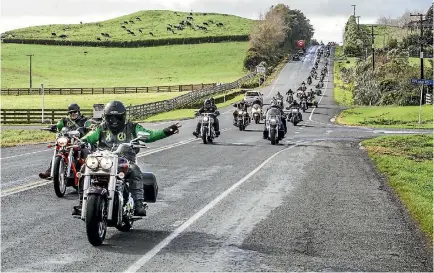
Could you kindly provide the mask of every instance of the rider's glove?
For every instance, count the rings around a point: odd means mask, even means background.
[[[166,136],[170,136],[174,134],[179,132],[179,128],[178,130],[179,126],[180,128],[179,124],[174,124],[164,129],[163,130]]]

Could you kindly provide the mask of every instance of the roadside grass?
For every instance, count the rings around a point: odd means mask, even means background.
[[[0,130],[0,136],[1,140],[0,147],[8,147],[27,144],[38,143],[46,141],[54,141],[55,137],[55,134],[46,131],[36,130],[7,129],[9,130]]]
[[[410,65],[413,66],[420,67],[420,58],[416,57],[409,57],[408,60]],[[428,68],[426,69],[432,68],[431,62],[428,61],[428,59],[425,59],[424,62],[424,68]]]
[[[11,88],[28,87],[29,79],[29,57],[25,54],[34,54],[32,61],[32,79],[34,87],[38,87],[42,84],[46,87],[109,87],[193,84],[220,82],[231,82],[247,74],[243,67],[243,62],[248,46],[248,42],[229,42],[225,43],[162,46],[154,47],[130,48],[83,47],[61,46],[54,46],[19,44],[1,44],[2,59],[1,72],[1,88]]]
[[[48,95],[44,96],[44,109],[67,109],[68,104],[75,102],[83,109],[92,109],[93,104],[98,103],[103,103],[105,104],[113,100],[118,100],[123,102],[127,106],[147,103],[165,100],[179,96],[189,92],[162,92],[158,93],[143,93],[121,94],[106,94],[84,95]],[[24,95],[20,96],[6,95],[1,95],[1,105],[2,109],[42,109],[42,97],[39,95]]]
[[[208,22],[207,30],[192,29],[188,27],[181,31],[174,28],[175,34],[167,30],[168,24],[177,25],[183,20],[190,16],[190,12],[176,12],[168,10],[145,10],[104,21],[91,23],[84,22],[81,25],[79,21],[74,24],[56,24],[30,27],[8,31],[6,35],[12,34],[15,38],[61,40],[63,39],[58,37],[63,34],[69,35],[65,40],[72,41],[97,41],[97,36],[103,41],[107,40],[112,41],[131,41],[179,38],[214,36],[241,35],[248,35],[252,26],[255,22],[254,20],[226,14],[208,13],[206,14],[194,12],[192,16],[194,20],[191,21],[192,24],[206,26],[202,23]],[[121,27],[123,25],[136,34],[132,35]],[[101,33],[108,33],[112,38],[107,38],[101,35]],[[220,27],[216,26],[217,22],[225,24]],[[135,22],[123,24],[123,22],[131,20]],[[56,37],[52,35],[52,32],[56,33]],[[210,19],[215,23],[209,23]],[[138,32],[141,28],[142,33]],[[154,36],[148,33],[152,32]],[[135,18],[139,17],[140,21]]]
[[[150,117],[144,120],[143,122],[154,122],[161,121],[176,120],[194,118],[194,114],[199,109],[177,109],[179,110],[175,110],[163,113],[158,114]],[[220,109],[226,107],[243,99],[244,95],[245,94],[241,94],[223,103],[217,104],[215,105]]]
[[[353,105],[352,88],[352,83],[346,83],[343,79],[341,73],[341,68],[347,68],[347,69],[355,67],[357,59],[353,57],[349,58],[344,56],[343,51],[343,46],[338,46],[335,51],[334,72],[334,88],[333,93],[334,99],[338,105],[342,105],[347,106]]]
[[[358,107],[345,110],[336,118],[336,122],[340,124],[356,126],[362,126],[388,128],[407,128],[418,129],[418,122],[419,106],[384,106],[382,107]],[[421,128],[425,129],[429,129],[433,128],[433,109],[432,105],[422,105],[421,120]]]
[[[385,136],[363,141],[362,143],[375,163],[378,170],[382,173],[386,174],[389,184],[395,191],[407,208],[410,214],[419,225],[422,231],[432,240],[433,238],[433,185],[432,181],[433,173],[433,135],[408,135],[406,136]]]

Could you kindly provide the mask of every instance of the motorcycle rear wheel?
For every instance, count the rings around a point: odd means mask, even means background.
[[[87,198],[86,213],[85,217],[86,229],[88,240],[93,246],[98,246],[102,245],[106,235],[107,227],[107,220],[105,215],[106,213],[106,201],[104,197],[99,195],[89,195]]]
[[[66,182],[67,184],[66,178],[67,180],[65,173],[66,166],[65,162],[61,156],[56,156],[54,160],[53,173],[53,183],[55,194],[59,197],[64,197],[66,190]]]

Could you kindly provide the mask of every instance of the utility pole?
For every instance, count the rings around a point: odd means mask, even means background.
[[[419,17],[420,27],[420,79],[424,79],[424,70],[423,43],[423,14],[417,13],[419,14],[410,14],[410,16],[415,17]],[[422,93],[422,104],[425,104],[425,91],[423,88]]]
[[[353,6],[354,11],[353,15],[355,16],[356,12],[355,14],[355,9],[356,5],[350,5]]]
[[[371,31],[372,47],[372,63],[373,73],[375,70],[375,56],[374,52],[375,54],[374,41],[375,38],[374,33],[374,25],[371,25]]]
[[[25,55],[30,57],[30,67],[29,71],[30,81],[30,88],[32,88],[32,56],[35,56],[32,54],[28,55]]]
[[[360,27],[359,20],[361,16],[356,16],[357,20],[358,30],[360,30]]]

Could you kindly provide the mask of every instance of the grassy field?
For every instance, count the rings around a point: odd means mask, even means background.
[[[420,67],[420,58],[416,57],[409,57],[408,60],[410,65],[418,67]],[[432,68],[431,62],[428,61],[428,59],[424,59],[424,67],[427,68]]]
[[[98,103],[103,103],[105,104],[113,100],[118,100],[123,102],[127,106],[147,103],[169,99],[189,92],[163,92],[161,93],[144,93],[122,94],[116,94],[80,95],[50,95],[44,96],[44,107],[47,109],[66,109],[69,104],[73,102],[77,103],[82,109],[92,109],[93,104]],[[4,109],[42,109],[42,96],[38,95],[9,96],[3,95],[1,97],[1,107]]]
[[[380,137],[368,140],[362,142],[363,146],[367,148],[369,154],[376,164],[378,170],[386,175],[390,186],[392,187],[403,202],[424,233],[433,240],[433,185],[432,181],[433,173],[433,166],[432,162],[433,158],[433,135],[410,135],[408,136],[388,136]]]
[[[137,48],[125,48],[75,47],[34,45],[2,44],[1,87],[29,87],[29,58],[25,54],[34,54],[32,62],[32,78],[34,87],[39,87],[41,83],[46,87],[105,87],[169,85],[220,82],[229,82],[241,77],[246,73],[243,69],[243,62],[248,46],[247,41],[230,43],[183,45]]]
[[[335,51],[334,72],[334,88],[333,93],[334,99],[339,105],[343,105],[348,106],[353,104],[353,101],[351,88],[351,83],[344,83],[340,71],[342,67],[349,68],[355,67],[357,58],[352,57],[350,58],[344,56],[343,51],[343,46],[338,46]]]
[[[374,25],[374,33],[378,35],[375,37],[374,44],[375,48],[383,48],[387,45],[388,41],[392,38],[394,38],[398,40],[398,42],[402,41],[404,37],[411,33],[410,30],[405,29],[398,27],[379,25]],[[371,30],[371,25],[361,25],[370,36]]]
[[[175,120],[182,119],[193,118],[195,113],[198,109],[180,109],[176,110],[164,113],[158,114],[154,116],[147,118],[149,119],[144,120],[144,122],[153,122],[160,121]],[[228,106],[241,100],[244,96],[244,94],[241,94],[223,103],[217,104],[218,109]]]
[[[115,41],[124,41],[145,40],[167,38],[201,37],[208,36],[241,35],[248,35],[255,21],[249,19],[231,15],[208,13],[206,16],[201,13],[193,13],[191,23],[195,26],[195,30],[188,27],[181,31],[174,28],[175,34],[167,30],[168,24],[177,25],[182,21],[187,19],[190,13],[182,12],[177,12],[177,16],[174,11],[160,10],[148,10],[146,11],[141,11],[109,20],[93,23],[77,22],[77,24],[61,25],[48,25],[31,27],[13,30],[6,33],[6,38],[49,39],[57,39],[61,40],[60,35],[64,34],[69,36],[64,40],[75,41],[99,41],[96,39]],[[205,26],[207,30],[200,30],[196,25]],[[105,33],[110,34],[110,39],[100,34]],[[224,26],[217,27],[215,23],[223,23]],[[129,34],[126,29],[131,30],[135,35]],[[131,19],[133,23],[124,24],[124,21],[130,21]],[[120,28],[123,24],[127,29]],[[154,36],[150,35],[149,32],[153,32]],[[140,21],[135,18],[140,17]],[[142,33],[138,32],[141,28]],[[54,32],[56,36],[51,35]],[[210,20],[214,22],[210,24]],[[204,21],[208,26],[204,25]]]
[[[359,107],[345,110],[339,114],[336,120],[339,124],[374,127],[389,128],[418,128],[418,120],[419,106],[385,106],[383,107]],[[422,105],[421,122],[421,128],[433,128],[433,109],[432,105]]]
[[[37,130],[32,130],[30,134],[28,130],[9,129],[11,130],[1,130],[0,133],[1,142],[0,147],[9,147],[19,145],[35,143],[47,141],[54,141],[56,134],[45,131]]]

